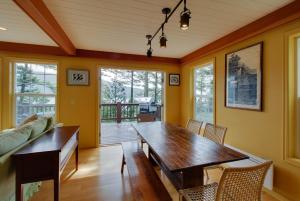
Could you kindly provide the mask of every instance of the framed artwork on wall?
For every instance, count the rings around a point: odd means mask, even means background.
[[[72,69],[67,69],[67,85],[74,86],[88,86],[89,84],[89,72],[88,70]]]
[[[262,76],[263,54],[263,41],[239,50],[229,53],[225,55],[225,107],[251,110],[262,111]]]
[[[179,86],[180,84],[180,74],[169,74],[169,85],[172,86]]]

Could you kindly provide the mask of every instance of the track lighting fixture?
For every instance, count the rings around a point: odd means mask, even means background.
[[[160,47],[162,48],[166,48],[166,45],[167,39],[164,33],[164,26],[162,26],[162,35],[160,37]]]
[[[149,47],[149,49],[147,51],[147,57],[151,57],[152,55],[151,41],[152,35],[146,35],[146,37],[148,40],[147,44]]]
[[[159,32],[161,30],[162,30],[162,34],[159,41],[160,43],[160,47],[162,48],[166,48],[167,38],[164,32],[164,26],[172,15],[177,9],[181,4],[183,1],[184,3],[184,9],[180,14],[180,28],[183,30],[187,30],[189,27],[189,21],[191,17],[191,12],[186,6],[186,0],[180,0],[171,12],[171,9],[169,8],[164,8],[163,7],[162,12],[165,16],[165,20],[154,34],[153,36],[151,35],[146,35],[146,37],[148,40],[148,41],[147,45],[150,46],[148,50],[147,51],[147,56],[150,57],[152,56],[152,52],[151,43],[152,41]]]
[[[191,13],[189,9],[187,9],[186,4],[186,0],[184,0],[184,10],[181,12],[180,17],[180,28],[183,30],[187,30],[189,27],[189,21],[191,17]]]

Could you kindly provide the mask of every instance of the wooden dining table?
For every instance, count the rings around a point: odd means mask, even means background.
[[[216,143],[208,139],[193,133],[184,128],[172,124],[160,122],[147,122],[145,123],[138,123],[133,125],[133,126],[144,141],[148,144],[149,152],[149,160],[155,165],[159,165],[165,174],[173,184],[177,190],[189,188],[202,185],[204,180],[203,169],[205,167],[249,158],[249,157],[222,145]]]

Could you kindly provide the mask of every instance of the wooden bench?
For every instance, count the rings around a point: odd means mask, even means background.
[[[172,200],[169,194],[149,161],[147,157],[143,151],[140,147],[137,141],[127,142],[122,143],[123,153],[123,159],[121,172],[123,173],[123,167],[125,163],[126,163],[131,185],[131,189],[134,200],[139,201],[170,201]]]

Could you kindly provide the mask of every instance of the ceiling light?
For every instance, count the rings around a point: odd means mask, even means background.
[[[146,35],[146,37],[148,40],[147,45],[150,46],[148,50],[147,51],[147,57],[150,57],[148,58],[152,57],[152,48],[151,47],[152,35]]]
[[[184,11],[181,12],[180,17],[180,28],[183,30],[187,30],[189,27],[189,21],[191,17],[191,13],[189,9],[186,8],[186,0],[184,0]]]
[[[1,27],[0,26],[0,30],[5,31],[7,30],[7,28]]]
[[[162,48],[166,48],[167,38],[165,34],[164,33],[164,25],[168,23],[168,21],[173,14],[184,1],[184,9],[180,14],[180,28],[183,30],[187,30],[189,27],[189,21],[191,17],[191,12],[186,6],[186,0],[179,0],[179,1],[172,11],[170,8],[164,8],[163,7],[162,12],[165,16],[165,19],[158,29],[157,30],[153,35],[148,35],[145,37],[149,40],[148,41],[147,45],[151,47],[147,50],[147,56],[150,57],[152,56],[152,52],[151,43],[152,41],[160,31],[161,30],[162,30],[162,34],[160,37],[160,47]]]
[[[160,47],[162,48],[166,48],[166,45],[167,39],[164,33],[164,26],[162,26],[162,35],[160,37]]]
[[[147,51],[147,57],[152,57],[152,48],[150,47]]]

